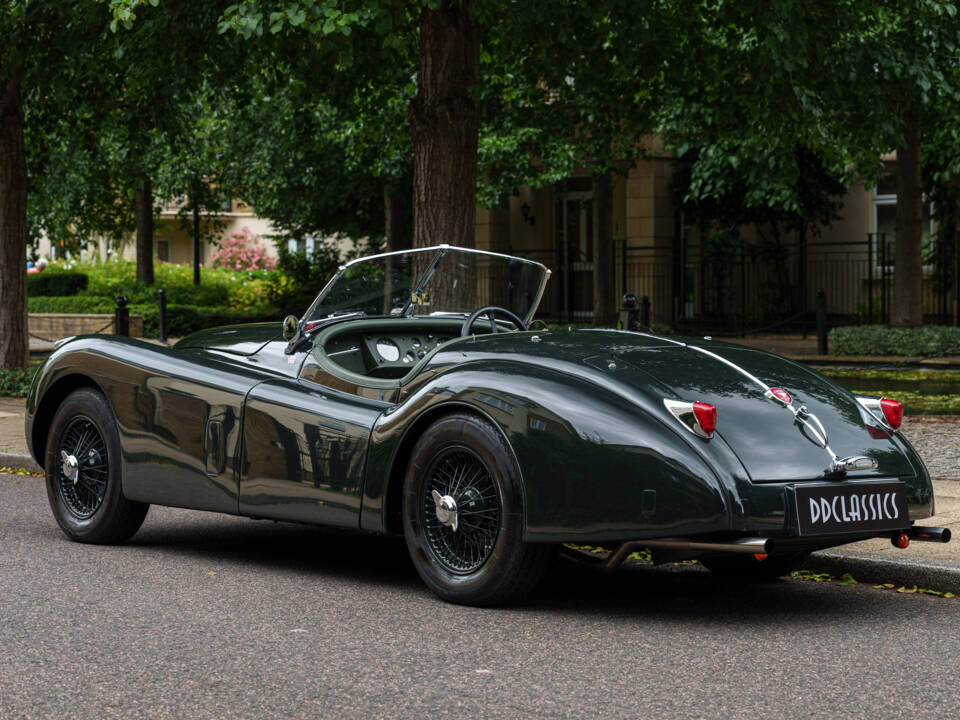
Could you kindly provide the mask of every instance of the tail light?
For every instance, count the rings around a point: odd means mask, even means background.
[[[669,400],[664,400],[665,406],[687,430],[704,439],[710,439],[716,430],[717,424],[717,410],[715,406],[702,402],[688,402]]]
[[[880,407],[884,417],[888,424],[894,429],[898,429],[902,423],[903,415],[903,405],[901,402],[885,398],[881,398],[880,403]]]
[[[716,407],[710,404],[702,402],[693,402],[693,408],[694,416],[699,426],[707,435],[711,435],[715,432],[717,423],[717,412]]]
[[[895,430],[899,428],[902,423],[903,415],[903,405],[901,402],[886,398],[879,399],[867,397],[856,397],[857,401],[877,420],[882,420],[885,425],[891,429]]]

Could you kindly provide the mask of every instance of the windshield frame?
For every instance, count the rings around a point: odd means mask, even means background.
[[[541,281],[529,310],[523,318],[524,324],[529,324],[538,309],[552,271],[540,262],[516,256],[472,248],[441,244],[441,245],[380,253],[356,258],[339,266],[337,272],[332,276],[300,319],[301,329],[330,292],[336,283],[350,267],[357,264],[394,256],[434,252],[436,256],[411,289],[411,297],[397,316],[408,318],[413,307],[413,296],[423,291],[444,256],[451,251],[469,253],[523,262],[539,267],[542,271]],[[317,322],[332,317],[328,315],[323,318],[318,318],[308,322]],[[450,314],[465,316],[469,313],[459,313],[454,312]],[[356,315],[356,312],[345,314]]]

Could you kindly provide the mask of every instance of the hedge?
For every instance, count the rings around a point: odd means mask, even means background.
[[[112,314],[115,309],[115,302],[109,298],[81,296],[63,297],[27,297],[28,313],[73,313],[96,314]]]
[[[230,324],[270,321],[280,322],[283,316],[280,310],[243,310],[193,305],[167,304],[167,337],[181,337],[198,330]],[[75,296],[71,297],[46,297],[28,298],[28,311],[32,313],[63,313],[114,314],[116,305],[110,298]],[[157,304],[134,303],[129,306],[130,313],[143,315],[144,322],[144,334],[148,337],[159,337],[159,309]]]
[[[36,365],[23,369],[0,369],[0,397],[23,397],[27,395],[32,378],[38,369],[40,365]]]
[[[188,305],[167,305],[167,337],[182,337],[198,330],[232,324],[276,321],[279,334],[282,317],[278,311],[255,311],[205,307]],[[149,337],[159,337],[159,310],[157,305],[143,305],[137,304],[130,307],[130,313],[143,314],[144,324],[144,334]]]
[[[71,272],[50,272],[27,275],[26,279],[27,295],[32,297],[47,296],[73,296],[88,287],[89,279],[87,274]]]
[[[833,328],[829,334],[829,347],[832,354],[841,355],[878,355],[923,356],[943,354],[960,354],[960,328],[945,326],[924,326],[917,328],[890,328],[883,325],[865,325]]]

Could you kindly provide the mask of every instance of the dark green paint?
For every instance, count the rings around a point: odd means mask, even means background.
[[[457,408],[468,408],[494,421],[510,443],[523,477],[526,538],[531,541],[610,541],[684,535],[793,535],[792,483],[822,478],[831,458],[799,433],[789,411],[764,398],[761,388],[721,362],[664,339],[614,331],[500,333],[460,338],[432,347],[407,370],[367,378],[371,357],[342,366],[319,351],[288,354],[277,323],[199,332],[171,349],[115,337],[80,338],[53,352],[34,382],[27,404],[27,437],[37,458],[54,406],[76,382],[88,382],[104,391],[116,415],[124,449],[124,489],[133,500],[390,532],[397,530],[398,492],[410,447],[435,417]],[[849,477],[897,477],[907,482],[912,518],[929,516],[932,500],[931,480],[916,454],[901,437],[871,438],[858,406],[846,390],[808,369],[772,355],[721,343],[700,343],[773,386],[784,387],[822,420],[838,455],[872,455],[880,468]],[[405,348],[414,336],[453,332],[458,322],[447,318],[372,318],[337,322],[316,334],[317,347],[335,351],[360,342],[369,356],[371,338],[385,333]],[[663,398],[709,401],[719,407],[718,433],[708,442],[689,433],[664,409]]]

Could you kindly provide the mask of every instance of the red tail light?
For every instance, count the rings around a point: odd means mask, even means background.
[[[700,427],[707,436],[711,435],[715,432],[717,424],[717,411],[716,407],[710,404],[701,402],[693,402],[693,412],[697,422]]]
[[[903,405],[901,402],[885,398],[881,398],[880,403],[881,410],[886,421],[893,429],[898,429],[902,423],[903,415]]]

